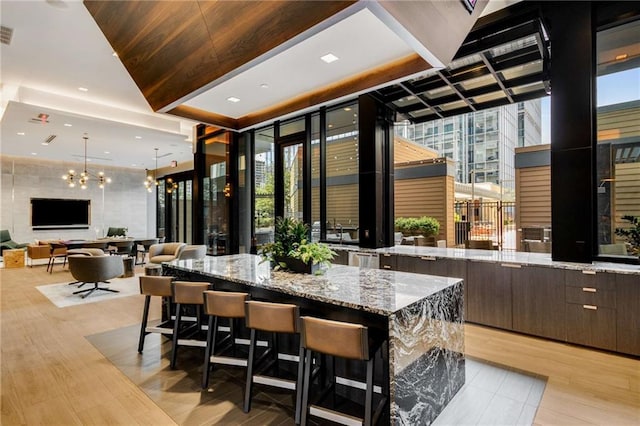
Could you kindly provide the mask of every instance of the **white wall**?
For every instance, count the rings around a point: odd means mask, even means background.
[[[89,172],[97,174],[101,169],[113,182],[106,185],[104,191],[98,187],[96,181],[90,181],[89,187],[83,191],[80,187],[69,188],[61,177],[71,168],[79,172],[83,168],[82,164],[76,163],[7,156],[0,156],[1,182],[0,229],[9,229],[14,242],[31,242],[37,239],[92,239],[104,236],[109,226],[128,228],[128,235],[138,238],[155,237],[155,193],[148,193],[143,184],[146,176],[144,171],[127,168],[88,165]],[[30,222],[31,212],[30,198],[54,198],[91,199],[91,224],[88,230],[57,230],[33,231]]]

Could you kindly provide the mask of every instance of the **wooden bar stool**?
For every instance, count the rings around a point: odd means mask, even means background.
[[[295,423],[299,425],[302,393],[303,361],[303,349],[301,345],[298,356],[287,355],[282,358],[291,361],[298,362],[296,381],[259,374],[265,371],[272,365],[277,365],[280,355],[278,350],[277,339],[277,333],[298,334],[299,309],[296,305],[254,301],[247,301],[245,305],[246,311],[246,326],[251,330],[244,404],[244,412],[249,412],[251,407],[252,391],[253,383],[257,383],[295,391]],[[257,343],[257,331],[273,333],[272,345],[266,350],[258,360],[254,362]],[[254,367],[272,353],[273,358],[258,374],[254,374]]]
[[[234,321],[236,319],[245,317],[245,302],[250,296],[246,293],[206,290],[201,297],[201,300],[204,304],[204,313],[209,316],[204,363],[203,367],[202,388],[204,389],[208,388],[210,372],[213,364],[221,364],[247,367],[247,359],[220,355],[230,349],[235,349],[236,343]],[[229,319],[230,335],[216,343],[220,317]],[[226,344],[228,338],[230,343],[216,353],[216,345]]]
[[[374,385],[373,378],[376,351],[379,345],[374,343],[369,337],[368,327],[358,324],[348,323],[309,317],[301,317],[301,345],[304,350],[305,357],[304,366],[301,424],[306,426],[308,414],[343,424],[361,424],[369,426],[375,423],[379,417],[386,402],[384,396],[373,413],[372,409]],[[358,419],[342,413],[315,405],[309,406],[309,390],[311,379],[311,372],[312,356],[314,352],[327,355],[366,362],[365,410],[363,419]],[[335,385],[335,377],[333,377],[331,386]]]
[[[172,286],[172,292],[173,300],[176,305],[175,310],[175,318],[173,331],[172,352],[170,365],[171,369],[175,369],[178,350],[179,346],[185,346],[206,347],[206,341],[202,339],[198,339],[198,335],[202,330],[201,311],[202,313],[203,298],[202,294],[210,287],[210,283],[206,282],[197,282],[175,281]],[[181,330],[182,316],[182,308],[186,306],[195,306],[196,319],[195,323],[188,326]]]
[[[167,316],[168,320],[155,326],[148,326],[148,318],[151,296],[160,297],[164,297],[171,298],[173,294],[171,286],[172,281],[172,277],[168,276],[140,276],[139,281],[140,293],[145,296],[145,300],[141,325],[138,348],[138,352],[142,354],[146,336],[151,333],[157,333],[171,335],[173,334],[173,323],[171,320],[171,315],[168,311]]]

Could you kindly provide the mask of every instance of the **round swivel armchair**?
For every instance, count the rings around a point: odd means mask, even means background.
[[[175,243],[170,243],[154,244],[149,247],[149,263],[160,264],[164,262],[168,262],[176,259],[180,254],[186,245],[185,243],[173,242]]]
[[[87,283],[93,283],[94,287],[73,292],[73,294],[85,293],[80,297],[84,298],[97,290],[113,292],[120,292],[106,287],[99,287],[98,283],[103,283],[109,280],[123,275],[124,271],[123,259],[119,256],[96,256],[74,255],[68,257],[69,269],[72,275],[78,282]]]

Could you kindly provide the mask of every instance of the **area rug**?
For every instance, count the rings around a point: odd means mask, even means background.
[[[88,303],[100,302],[106,300],[139,294],[139,279],[137,274],[136,276],[125,278],[116,278],[109,280],[109,284],[101,284],[99,286],[121,291],[117,293],[97,290],[85,298],[81,298],[81,294],[72,294],[79,289],[77,284],[71,285],[67,282],[63,283],[38,286],[36,288],[55,305],[60,308]],[[93,282],[83,285],[82,289],[93,287]]]

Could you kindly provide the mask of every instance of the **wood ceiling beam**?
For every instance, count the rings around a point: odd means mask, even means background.
[[[416,53],[401,59],[350,77],[315,91],[298,96],[288,101],[258,112],[247,115],[238,119],[240,130],[278,117],[321,104],[352,94],[361,93],[390,81],[401,79],[430,69],[431,65],[425,61]]]
[[[303,94],[288,101],[263,110],[236,119],[183,105],[174,108],[167,112],[174,115],[233,130],[241,130],[298,111],[315,106],[356,93],[363,92],[392,80],[397,80],[430,69],[431,65],[426,62],[417,54],[412,54],[404,58],[385,65],[348,78],[312,92]]]

